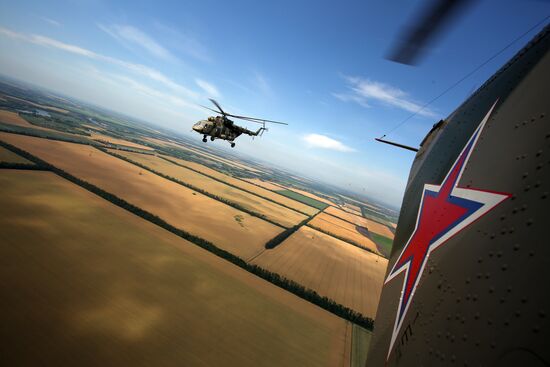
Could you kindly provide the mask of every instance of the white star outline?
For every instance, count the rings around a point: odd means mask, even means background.
[[[510,196],[509,194],[493,192],[470,188],[462,188],[458,186],[464,170],[468,163],[471,154],[478,140],[485,125],[498,101],[497,99],[489,110],[460,153],[443,180],[441,185],[425,184],[417,215],[415,227],[397,259],[384,283],[384,286],[390,281],[403,272],[405,273],[402,289],[395,319],[394,327],[386,360],[389,360],[395,341],[400,330],[416,290],[419,281],[423,274],[425,266],[432,251],[433,251],[459,232],[474,222]],[[471,145],[456,180],[450,196],[467,199],[473,201],[484,204],[457,225],[450,230],[429,246],[421,266],[416,280],[401,316],[399,317],[400,309],[402,305],[406,285],[409,274],[409,267],[411,260],[409,260],[399,268],[396,269],[399,260],[409,245],[417,230],[423,206],[424,198],[427,192],[438,193],[441,187],[460,160],[469,145]]]

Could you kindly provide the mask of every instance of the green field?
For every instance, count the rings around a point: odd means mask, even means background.
[[[361,206],[362,215],[366,218],[391,227],[390,223],[391,221],[389,217],[382,213],[380,213],[369,208],[365,206]]]
[[[379,250],[382,254],[384,257],[389,258],[391,251],[393,243],[391,239],[373,232],[369,231],[369,235],[371,239],[375,242]]]
[[[368,351],[370,344],[372,333],[365,329],[357,325],[353,325],[352,334],[352,339],[351,362],[350,367],[364,367],[366,362]]]
[[[327,204],[306,196],[295,192],[290,190],[277,190],[276,192],[280,194],[293,199],[320,210],[324,210],[324,209],[329,206]]]
[[[2,360],[5,365],[152,366],[169,365],[192,366],[315,366],[342,365],[344,321],[148,222],[49,172],[9,170],[0,170],[0,185],[4,191],[0,197],[2,241],[0,245],[0,311],[3,321],[0,331]]]

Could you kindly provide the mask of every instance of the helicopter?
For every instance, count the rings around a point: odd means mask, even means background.
[[[244,116],[235,115],[225,112],[217,101],[213,99],[209,99],[215,106],[218,110],[213,109],[205,106],[200,106],[217,113],[222,116],[211,116],[206,119],[208,120],[202,120],[193,125],[192,129],[198,133],[203,135],[203,142],[207,143],[207,137],[210,136],[210,140],[220,139],[227,140],[230,144],[232,148],[236,146],[234,140],[241,135],[244,134],[251,136],[262,136],[263,132],[268,130],[266,127],[266,122],[287,125],[287,123]],[[233,121],[227,117],[230,117],[262,124],[262,126],[256,131],[249,130],[241,126],[235,125]]]

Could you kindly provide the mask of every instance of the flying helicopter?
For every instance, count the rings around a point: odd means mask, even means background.
[[[213,103],[217,110],[204,106],[200,106],[202,107],[219,114],[219,116],[211,116],[206,119],[208,120],[202,120],[193,125],[192,129],[198,133],[203,135],[203,142],[207,143],[207,138],[209,135],[212,142],[216,139],[228,140],[232,148],[235,146],[234,140],[241,135],[244,134],[251,136],[261,136],[263,132],[268,130],[266,127],[266,123],[273,123],[277,124],[288,125],[287,123],[276,121],[243,116],[236,115],[225,112],[217,101],[213,99],[208,99]],[[250,130],[244,127],[236,125],[233,120],[229,119],[228,117],[262,124],[262,127],[255,131]]]

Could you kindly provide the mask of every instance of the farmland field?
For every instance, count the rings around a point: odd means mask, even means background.
[[[373,251],[378,251],[376,244],[365,234],[361,233],[357,226],[335,217],[324,213],[320,213],[311,220],[308,224],[335,235],[359,244]]]
[[[169,146],[173,148],[186,150],[187,151],[201,156],[206,159],[217,162],[221,163],[240,169],[257,173],[261,172],[261,171],[242,163],[226,159],[204,151],[198,149],[188,145],[184,145],[180,143],[175,142],[171,142],[158,139],[155,139],[151,142],[158,144],[164,143],[165,146]]]
[[[312,215],[318,212],[319,210],[313,207],[304,204],[292,199],[257,186],[245,181],[233,177],[222,173],[200,164],[167,156],[165,157],[170,160],[177,163],[205,174],[213,177],[219,180],[247,191],[252,192],[258,195],[309,215]]]
[[[338,208],[329,207],[324,210],[324,212],[335,216],[342,219],[361,226],[366,227],[370,231],[389,238],[393,240],[394,236],[393,232],[386,226],[374,221],[342,210]]]
[[[284,276],[318,292],[321,296],[326,296],[345,306],[360,312],[365,316],[374,318],[381,290],[388,260],[308,227],[302,226],[299,230],[281,244],[271,250],[267,250],[253,260],[253,263]]]
[[[126,140],[120,139],[106,135],[102,134],[94,133],[92,133],[90,138],[97,141],[104,141],[109,143],[128,147],[135,148],[152,151],[153,149],[149,147],[139,144],[131,142]]]
[[[30,123],[21,117],[18,113],[0,109],[0,122],[12,125],[28,128],[51,131],[53,130],[46,128],[34,125]]]
[[[94,148],[86,145],[62,142],[0,132],[0,139],[16,146],[75,176],[92,184],[140,208],[158,216],[170,224],[212,242],[219,247],[245,259],[249,258],[262,251],[266,242],[280,232],[281,228],[210,198]]]
[[[328,205],[334,205],[336,204],[329,200],[319,196],[307,191],[298,189],[296,188],[289,188],[289,190],[296,192],[302,195],[313,199],[324,203]]]
[[[325,203],[304,195],[291,190],[278,190],[277,193],[288,197],[297,201],[301,202],[305,204],[321,210],[325,209],[325,208],[329,205]]]
[[[393,244],[393,240],[387,237],[378,234],[370,231],[370,235],[372,239],[376,244],[380,253],[381,253],[387,258],[389,258]]]
[[[253,178],[255,179],[243,179],[246,181],[251,183],[262,187],[268,190],[272,190],[274,191],[281,190],[281,187],[273,183],[259,179]]]
[[[10,170],[0,170],[0,185],[4,191],[0,197],[2,242],[0,246],[0,276],[2,280],[0,310],[3,316],[0,351],[4,365],[153,366],[179,365],[192,366],[342,366],[349,341],[345,339],[346,325],[345,321],[239,268],[49,172]]]
[[[5,148],[0,146],[0,162],[13,163],[29,164],[33,164],[33,163],[26,159],[16,154]]]
[[[372,333],[365,329],[357,325],[353,325],[352,334],[352,345],[351,362],[350,367],[365,367],[365,365],[372,335]]]
[[[112,151],[115,153],[121,155],[161,173],[202,189],[207,192],[221,197],[229,201],[236,203],[249,210],[266,216],[268,218],[286,227],[290,227],[299,223],[308,217],[306,216],[266,200],[210,178],[181,166],[176,165],[156,156],[122,151]]]

